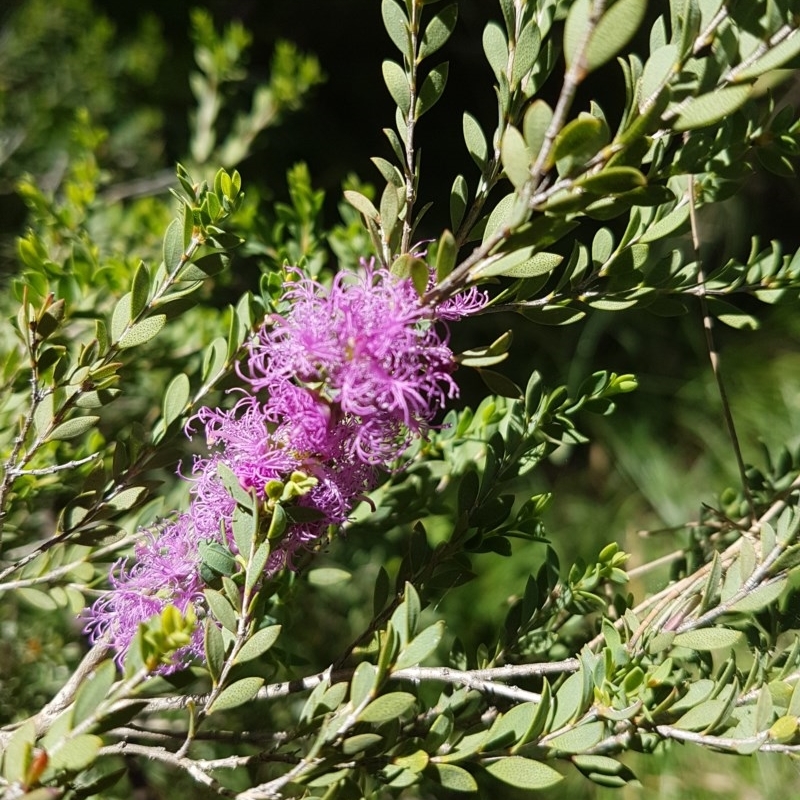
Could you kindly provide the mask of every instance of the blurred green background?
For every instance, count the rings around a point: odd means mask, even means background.
[[[683,317],[664,319],[637,312],[597,313],[569,328],[545,328],[492,315],[456,330],[455,348],[466,349],[513,326],[516,342],[503,371],[520,383],[536,368],[550,385],[577,385],[595,369],[636,373],[641,389],[623,398],[615,416],[581,420],[592,443],[564,451],[531,477],[530,494],[550,490],[556,495],[547,518],[549,534],[565,565],[578,556],[592,557],[609,540],[633,554],[632,567],[685,545],[687,533],[678,526],[698,518],[703,502],[713,504],[737,474],[708,360],[698,307]],[[195,70],[188,3],[174,1],[7,0],[0,9],[0,287],[18,270],[14,240],[26,230],[26,208],[14,189],[21,176],[31,173],[43,188],[57,189],[69,162],[76,110],[86,108],[93,123],[109,131],[99,154],[107,196],[135,198],[141,189],[159,187],[154,205],[171,206],[166,188],[176,161],[190,158],[190,73]],[[246,249],[233,265],[233,272],[205,302],[212,311],[256,284],[269,249],[272,203],[287,201],[286,171],[300,160],[308,164],[313,187],[324,190],[323,227],[336,225],[343,180],[379,181],[369,156],[391,157],[381,129],[393,123],[393,105],[381,82],[380,61],[395,56],[382,27],[378,0],[219,0],[205,4],[219,28],[237,19],[252,36],[246,71],[223,88],[229,112],[248,110],[253,88],[269,79],[276,42],[287,39],[318,59],[325,80],[254,139],[249,155],[237,165],[249,196],[259,199],[249,227],[261,231],[263,247]],[[765,467],[762,444],[772,452],[800,446],[800,324],[795,308],[759,308],[761,328],[755,332],[717,328],[724,373],[746,460]],[[420,124],[423,200],[435,202],[420,237],[435,237],[447,223],[447,192],[456,172],[475,178],[461,135],[461,113],[467,109],[490,128],[496,115],[490,72],[484,63],[479,40],[485,23],[500,14],[490,0],[461,0],[459,25],[443,56],[451,61],[450,82],[442,102]],[[553,797],[687,800],[723,796],[732,800],[800,795],[800,770],[786,758],[762,756],[737,759],[677,746],[660,756],[627,758],[643,786],[604,791],[576,776]],[[710,259],[747,255],[751,235],[780,240],[786,253],[800,248],[798,182],[754,172],[746,190],[701,216],[702,234]],[[64,678],[77,646],[68,645],[70,622],[54,629],[51,618],[10,617],[0,609],[0,712],[7,719],[17,705],[35,708]],[[507,608],[510,587],[519,588],[542,558],[535,545],[519,545],[510,559],[484,555],[478,563],[478,582],[444,597],[438,610],[449,617],[471,647],[488,640]],[[321,631],[306,656],[322,660],[344,643],[335,634],[343,616],[355,625],[370,613],[366,608],[380,548],[354,555],[346,540],[336,542],[319,562],[354,570],[355,579],[346,592],[313,588],[300,610],[306,629]],[[613,117],[623,85],[613,65],[587,81],[577,101],[578,109],[594,96]],[[158,769],[147,777],[149,796],[178,797],[171,778]],[[484,389],[475,375],[462,371],[462,404],[476,405]],[[110,236],[151,248],[151,239],[126,228],[124,213]],[[636,581],[640,595],[666,580],[663,569]],[[786,85],[787,101],[800,94],[797,81]],[[551,80],[545,98],[551,100],[560,87]],[[28,663],[24,686],[15,667]],[[187,783],[184,797],[202,796]],[[153,210],[153,229],[162,218]],[[11,640],[23,628],[28,637]]]

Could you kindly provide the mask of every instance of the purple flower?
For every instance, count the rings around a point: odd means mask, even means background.
[[[150,535],[136,546],[132,566],[127,558],[118,561],[112,569],[110,580],[111,590],[100,597],[91,608],[85,628],[91,643],[107,637],[120,666],[140,625],[160,614],[169,605],[174,605],[185,615],[190,607],[197,613],[201,608],[203,586],[199,573],[199,559],[196,539],[188,515],[183,515],[156,535]],[[193,658],[202,654],[202,628],[198,625],[189,644],[172,653],[171,662],[158,670],[165,674],[183,667]]]
[[[121,662],[139,626],[171,604],[185,614],[191,607],[199,621],[205,614],[198,542],[212,540],[237,552],[231,527],[236,504],[219,473],[223,466],[232,472],[243,489],[265,502],[274,500],[266,492],[274,481],[284,485],[298,474],[307,478],[303,491],[288,502],[316,511],[309,521],[293,523],[273,546],[265,571],[265,578],[292,565],[296,554],[324,539],[330,526],[342,525],[358,501],[375,486],[382,469],[391,469],[416,436],[425,436],[440,408],[458,392],[452,374],[456,366],[444,320],[454,320],[483,308],[487,297],[473,289],[434,308],[423,305],[410,280],[402,280],[368,263],[360,274],[339,273],[328,288],[294,270],[283,295],[289,311],[269,318],[251,343],[240,374],[248,387],[231,410],[202,408],[191,422],[202,429],[211,453],[194,459],[191,477],[191,500],[188,510],[156,536],[150,536],[137,547],[132,565],[123,559],[112,570],[111,589],[92,606],[85,629],[93,641],[108,636]],[[198,624],[191,643],[179,649],[161,672],[174,671],[202,652],[202,627]]]

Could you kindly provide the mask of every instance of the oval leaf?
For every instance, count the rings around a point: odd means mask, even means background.
[[[522,789],[543,789],[554,785],[563,779],[562,775],[546,764],[530,759],[517,756],[513,756],[490,763],[486,768],[489,773],[499,780]]]
[[[253,698],[264,683],[264,679],[259,677],[249,677],[237,681],[224,689],[217,698],[212,705],[209,713],[234,708],[244,704]]]
[[[416,700],[414,696],[405,692],[396,692],[378,697],[367,706],[358,717],[359,721],[380,724],[401,717],[415,706]]]
[[[692,99],[680,112],[674,125],[675,131],[684,131],[715,124],[738,109],[748,98],[751,92],[750,85],[725,87]]]
[[[675,646],[680,646],[699,651],[706,651],[732,648],[740,642],[742,635],[740,631],[724,628],[709,628],[683,632],[676,635],[673,642]]]
[[[152,339],[159,333],[166,323],[166,315],[160,314],[146,319],[134,325],[124,333],[118,344],[120,349],[124,349],[137,346],[143,344]]]
[[[258,657],[269,650],[278,639],[281,629],[281,625],[273,625],[256,632],[243,646],[234,659],[234,663],[241,663]]]

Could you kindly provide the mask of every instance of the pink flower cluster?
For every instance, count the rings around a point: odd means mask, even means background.
[[[93,642],[107,636],[121,661],[140,625],[172,603],[185,613],[191,605],[199,620],[205,616],[198,542],[211,540],[236,551],[230,526],[236,504],[226,489],[217,469],[221,463],[229,468],[246,491],[254,490],[262,498],[269,481],[287,481],[294,472],[313,478],[311,488],[293,502],[316,510],[315,521],[293,524],[275,546],[267,564],[265,578],[293,564],[294,554],[321,541],[330,527],[343,523],[359,500],[374,486],[382,470],[391,469],[416,436],[424,436],[439,409],[458,392],[452,376],[455,365],[444,320],[454,320],[482,308],[486,296],[473,290],[431,309],[422,305],[413,284],[367,264],[360,274],[339,273],[328,288],[294,271],[285,287],[286,314],[269,317],[252,342],[240,373],[247,387],[232,410],[202,408],[193,421],[202,425],[212,454],[194,459],[193,470],[190,508],[158,535],[149,537],[137,547],[132,565],[125,559],[112,570],[111,587],[90,609],[86,629]],[[200,625],[191,643],[174,655],[173,663],[161,671],[175,670],[203,652]]]

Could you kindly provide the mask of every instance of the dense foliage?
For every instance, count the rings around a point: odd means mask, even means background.
[[[800,451],[776,448],[754,467],[742,450],[716,346],[719,325],[754,331],[770,309],[798,302],[800,256],[757,239],[742,257],[725,257],[708,221],[764,169],[785,180],[800,149],[800,120],[786,98],[800,53],[800,15],[793,0],[671,0],[669,6],[632,0],[503,0],[481,39],[496,98],[495,128],[459,111],[471,173],[448,175],[449,196],[426,196],[423,176],[456,168],[420,159],[420,121],[459,78],[440,55],[459,34],[459,3],[381,0],[387,55],[381,74],[396,111],[372,185],[348,177],[334,225],[324,223],[325,198],[302,163],[288,168],[288,201],[279,203],[241,176],[260,135],[302,107],[324,77],[318,60],[284,41],[276,45],[267,82],[251,84],[244,65],[252,37],[239,22],[219,31],[205,10],[190,16],[195,60],[186,146],[176,174],[159,163],[160,112],[137,101],[135,87],[154,86],[162,41],[152,18],[118,48],[110,24],[83,0],[65,0],[51,17],[43,0],[29,0],[9,16],[0,49],[0,190],[13,190],[26,206],[24,228],[4,240],[0,402],[0,623],[3,633],[0,667],[0,794],[7,798],[120,797],[167,774],[175,792],[239,798],[441,796],[546,790],[574,772],[600,786],[619,787],[636,779],[623,755],[655,752],[676,741],[738,755],[800,752],[800,642],[796,615],[800,551]],[[550,475],[568,454],[605,429],[592,420],[625,413],[639,382],[623,369],[588,370],[559,384],[528,368],[529,331],[547,325],[566,332],[639,308],[659,320],[701,315],[732,467],[709,486],[698,517],[681,520],[670,552],[634,563],[614,530],[599,530],[596,556],[578,555],[553,524],[562,494]],[[483,576],[511,555],[519,585],[503,585],[504,616],[486,624]],[[46,47],[62,48],[66,27],[70,60],[48,81]],[[597,74],[619,80],[625,97],[591,99]],[[616,447],[622,462],[644,446],[633,429]],[[467,404],[456,399],[471,374],[482,379],[481,397],[471,382]],[[639,579],[653,573],[661,583],[646,593]]]

